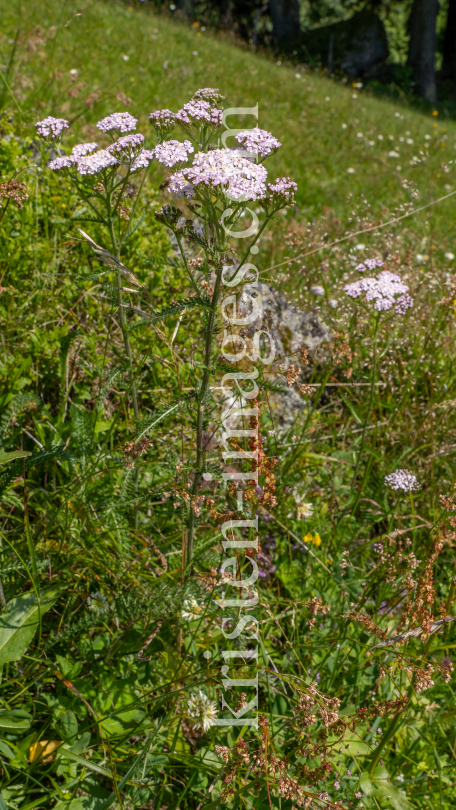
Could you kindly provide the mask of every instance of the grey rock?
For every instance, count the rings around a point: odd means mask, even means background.
[[[244,329],[251,337],[258,329],[265,329],[271,336],[274,344],[276,357],[290,354],[306,347],[310,355],[323,344],[330,341],[331,335],[329,328],[324,324],[316,313],[305,312],[289,303],[285,295],[263,281],[253,285],[246,284],[238,307],[239,317],[244,317],[252,311],[252,297],[260,311],[258,317]],[[272,392],[268,394],[269,403],[278,428],[282,431],[290,430],[297,417],[307,409],[307,401],[294,386],[282,393]],[[285,357],[282,362],[285,371],[292,363],[300,365],[299,356]],[[286,381],[281,374],[268,379],[282,387]]]

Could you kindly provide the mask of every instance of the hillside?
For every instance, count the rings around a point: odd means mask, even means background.
[[[150,111],[160,107],[176,109],[200,86],[220,87],[228,106],[250,106],[259,103],[259,126],[273,132],[285,145],[271,163],[270,171],[293,176],[299,185],[298,203],[307,216],[316,216],[324,206],[331,206],[339,216],[345,212],[347,194],[364,195],[377,212],[408,200],[401,187],[404,180],[418,185],[421,205],[448,192],[452,187],[454,170],[442,171],[442,162],[451,162],[456,154],[456,123],[439,116],[427,115],[367,95],[363,88],[348,86],[302,69],[276,64],[274,60],[251,52],[228,41],[153,12],[139,3],[133,8],[121,3],[90,0],[84,7],[52,0],[27,5],[27,15],[18,16],[15,6],[6,0],[0,0],[3,33],[0,40],[1,63],[7,65],[16,29],[20,31],[17,51],[9,79],[25,123],[32,123],[44,113],[72,118],[74,131],[89,138],[95,135],[94,122],[115,109],[128,109],[145,124]],[[431,228],[452,209],[452,202],[433,208]]]

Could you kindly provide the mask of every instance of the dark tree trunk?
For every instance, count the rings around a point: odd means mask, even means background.
[[[177,8],[189,17],[193,18],[195,11],[195,4],[194,0],[176,0],[176,4]]]
[[[443,58],[441,72],[440,74],[443,79],[447,78],[456,79],[456,0],[449,0],[446,24],[443,45]]]
[[[232,30],[234,26],[233,6],[232,0],[222,0],[220,7],[220,24],[222,28],[228,30]]]
[[[273,27],[273,37],[278,42],[285,40],[292,40],[297,38],[299,34],[300,28],[299,0],[270,0],[269,6]]]
[[[417,82],[418,93],[426,100],[432,103],[437,101],[435,75],[436,27],[437,16],[439,8],[437,0],[413,0],[413,3],[408,23],[409,34],[410,34],[407,65],[412,68]]]

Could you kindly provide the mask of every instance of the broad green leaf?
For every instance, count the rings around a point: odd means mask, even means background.
[[[32,717],[29,713],[22,710],[12,710],[10,711],[0,711],[0,732],[5,733],[5,732],[14,733],[28,730],[30,728]]]
[[[26,593],[11,600],[0,615],[0,666],[7,662],[18,660],[22,657],[33,638],[39,623],[39,616],[46,612],[54,603],[62,591],[61,587],[57,586],[42,593],[39,604],[35,592]]]
[[[375,791],[375,786],[372,782],[368,773],[369,772],[363,772],[360,777],[359,783],[361,789],[365,795],[372,795]]]
[[[8,806],[0,793],[0,810],[8,810]]]
[[[78,731],[78,724],[76,716],[73,711],[67,710],[62,716],[59,722],[59,730],[62,736],[65,740],[69,740],[74,737],[75,737]]]
[[[54,806],[53,810],[98,810],[102,808],[103,802],[101,799],[89,796],[85,796],[67,802],[63,801]]]
[[[28,457],[32,455],[32,453],[27,451],[14,451],[8,452],[0,451],[0,465],[4,465],[9,463],[14,460],[20,458],[24,458]]]
[[[378,767],[371,776],[366,772],[362,773],[360,779],[360,787],[365,795],[388,799],[394,810],[412,810],[412,806],[403,791],[399,790],[388,781],[388,771],[383,767]]]

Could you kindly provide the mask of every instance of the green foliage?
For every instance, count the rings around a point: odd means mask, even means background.
[[[85,9],[51,0],[28,9],[10,65],[8,61],[17,20],[13,6],[0,0],[3,16],[2,62],[10,68],[0,140],[1,182],[24,168],[29,198],[20,211],[11,203],[1,224],[0,336],[0,662],[3,666],[0,712],[0,807],[9,810],[167,807],[191,810],[227,805],[216,744],[232,747],[243,737],[255,762],[265,737],[246,727],[196,729],[187,702],[201,690],[226,719],[240,693],[221,689],[221,664],[229,628],[220,626],[219,601],[230,580],[221,582],[221,521],[203,504],[198,516],[192,567],[181,558],[190,516],[184,496],[195,475],[194,425],[205,365],[202,349],[211,311],[206,287],[195,291],[165,226],[154,213],[167,197],[156,191],[160,169],[146,183],[121,255],[125,286],[137,291],[123,293],[139,412],[133,413],[130,368],[120,327],[116,264],[100,265],[92,246],[80,238],[73,215],[90,221],[90,237],[109,252],[103,222],[95,222],[67,181],[45,172],[31,124],[48,113],[72,117],[74,137],[95,138],[94,123],[131,94],[130,111],[143,117],[160,106],[178,109],[200,84],[221,86],[229,105],[260,103],[260,127],[270,129],[285,144],[273,159],[271,174],[291,174],[300,184],[298,207],[277,219],[272,236],[261,235],[259,268],[296,306],[327,324],[332,342],[311,350],[299,378],[316,389],[295,408],[287,404],[289,389],[277,363],[259,374],[261,428],[266,458],[278,459],[274,507],[252,499],[252,514],[259,513],[260,599],[232,649],[251,649],[255,626],[259,636],[259,711],[267,717],[268,750],[312,796],[325,790],[344,807],[360,792],[365,810],[451,810],[455,801],[453,736],[456,718],[452,682],[444,679],[456,645],[454,621],[426,639],[411,637],[405,646],[375,647],[412,624],[407,610],[423,597],[422,582],[434,592],[433,617],[454,613],[454,535],[438,496],[452,496],[454,481],[454,296],[452,199],[378,231],[351,236],[451,192],[455,124],[382,102],[314,73],[292,70],[139,7],[95,1]],[[415,307],[402,319],[384,319],[377,333],[370,309],[345,297],[343,289],[361,258],[381,258],[410,285]],[[233,515],[237,504],[226,484],[218,433],[224,402],[217,385],[234,368],[215,350],[209,367],[215,383],[205,398],[203,424],[211,479],[201,493],[214,499],[216,515]],[[233,808],[289,807],[275,771],[259,771],[258,791],[244,762],[234,754]],[[320,716],[307,726],[296,707],[316,683],[323,708],[327,699],[340,699],[339,724],[325,727]],[[400,466],[415,471],[422,488],[411,496],[387,489],[383,477]],[[334,749],[329,778],[317,778],[323,750],[301,754],[308,741]],[[208,243],[183,233],[185,259],[194,258]],[[433,667],[432,684],[415,688],[428,663]],[[252,667],[238,661],[237,676],[252,677]],[[238,553],[242,576],[250,575],[251,563]],[[436,558],[431,557],[437,536],[446,542]],[[279,331],[287,353],[294,335]],[[402,712],[389,705],[410,696]],[[204,262],[196,280],[211,278]],[[213,326],[218,341],[225,327]]]

